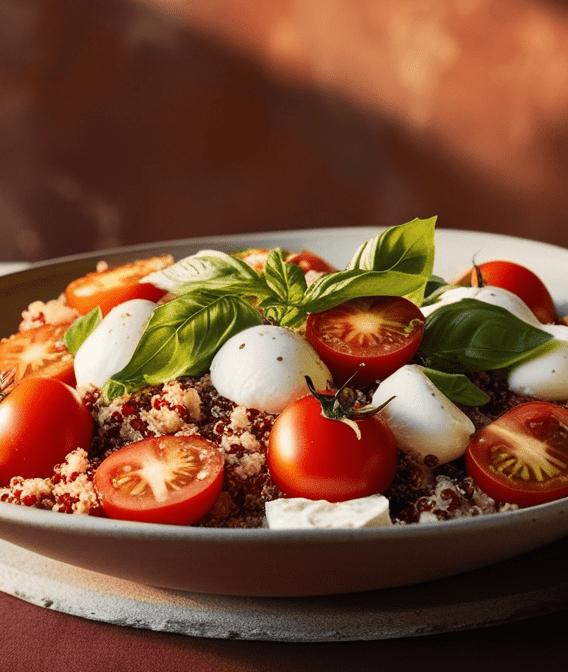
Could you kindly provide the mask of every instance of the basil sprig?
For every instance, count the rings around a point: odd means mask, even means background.
[[[236,256],[212,250],[203,250],[149,276],[143,280],[176,295],[176,299],[157,308],[153,313],[129,364],[105,384],[104,391],[107,398],[130,392],[145,385],[159,383],[184,375],[200,375],[208,368],[215,353],[231,335],[266,320],[292,328],[301,326],[310,312],[321,312],[351,299],[366,296],[390,295],[405,296],[419,304],[423,299],[426,286],[431,277],[434,260],[434,230],[436,218],[419,219],[382,231],[361,246],[345,270],[323,275],[308,286],[304,275],[298,266],[285,262],[283,252],[278,249],[271,250],[261,274]]]
[[[447,372],[475,372],[507,368],[556,346],[552,335],[519,319],[503,308],[474,299],[464,299],[439,308],[427,317],[423,339],[419,349],[431,368]]]

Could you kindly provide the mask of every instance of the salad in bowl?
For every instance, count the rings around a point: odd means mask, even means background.
[[[203,528],[334,529],[402,526],[497,514],[557,500],[568,495],[568,329],[543,282],[534,272],[518,263],[496,259],[470,268],[462,277],[446,279],[434,275],[435,219],[419,219],[378,232],[355,249],[346,267],[338,270],[315,251],[262,248],[227,251],[205,249],[177,260],[167,253],[113,266],[100,262],[94,270],[68,283],[60,296],[23,306],[19,328],[0,342],[0,501],[26,507],[119,520]]]

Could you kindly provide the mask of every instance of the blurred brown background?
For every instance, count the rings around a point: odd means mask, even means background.
[[[35,260],[118,245],[216,233],[333,226],[398,224],[415,216],[439,215],[439,226],[510,233],[568,246],[568,3],[511,0],[109,0],[0,0],[0,260]]]

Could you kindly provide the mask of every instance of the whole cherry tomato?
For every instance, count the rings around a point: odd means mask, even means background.
[[[420,345],[424,329],[425,319],[420,310],[414,303],[402,297],[390,296],[355,298],[327,311],[309,314],[306,326],[306,338],[328,367],[337,386],[343,385],[355,373],[354,383],[373,383],[384,379],[411,360]]]
[[[510,410],[477,433],[470,442],[465,455],[467,473],[481,489],[496,501],[512,503],[524,507],[551,501],[568,495],[568,410],[555,404],[535,401],[522,404]]]
[[[329,273],[335,272],[338,269],[336,269],[320,256],[307,250],[303,250],[299,253],[290,253],[285,258],[286,262],[294,264],[298,266],[303,270],[304,274],[310,271]]]
[[[470,281],[472,286],[479,286],[479,273],[483,284],[503,288],[519,296],[532,311],[541,323],[555,323],[558,319],[557,312],[551,295],[542,281],[535,273],[523,266],[511,261],[496,260],[480,264],[477,271],[475,267],[470,271]]]
[[[384,492],[394,478],[397,467],[397,450],[393,433],[378,414],[359,420],[351,420],[355,425],[327,417],[323,414],[320,401],[310,394],[292,403],[277,418],[270,434],[267,455],[267,464],[274,482],[288,497],[302,497],[314,500],[322,499],[332,502],[344,501]]]
[[[139,282],[146,276],[153,272],[170,265],[173,260],[168,254],[146,259],[132,262],[100,271],[96,271],[74,280],[68,285],[64,292],[67,303],[82,314],[88,314],[96,305],[100,307],[104,316],[114,307],[131,299],[140,298],[156,302],[167,293],[149,283]]]
[[[119,449],[104,460],[96,470],[94,482],[106,515],[112,518],[135,521],[168,524],[188,525],[196,522],[210,510],[220,494],[224,472],[224,458],[216,445],[196,435],[186,436],[169,436],[146,438]]]
[[[58,380],[46,378],[30,377],[22,380],[0,403],[0,485],[8,485],[11,478],[15,476],[26,478],[45,478],[52,475],[54,466],[63,462],[68,453],[79,447],[89,451],[93,430],[93,423],[90,414],[73,388]]]

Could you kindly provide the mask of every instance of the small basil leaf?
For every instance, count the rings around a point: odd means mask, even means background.
[[[303,306],[307,312],[322,312],[351,299],[367,296],[411,296],[422,291],[425,283],[424,279],[419,276],[404,274],[397,271],[366,271],[358,269],[351,269],[321,276],[308,287],[304,295]]]
[[[432,275],[428,281],[425,288],[424,299],[422,305],[429,305],[435,301],[446,290],[451,287],[444,279],[438,276]]]
[[[70,353],[75,355],[83,343],[90,334],[98,325],[102,320],[102,311],[98,305],[87,314],[78,318],[72,323],[63,336],[63,340]]]
[[[472,371],[481,371],[505,368],[529,358],[542,350],[553,339],[552,335],[528,324],[513,315],[503,308],[473,299],[462,299],[461,301],[441,307],[427,317],[423,338],[420,349],[430,367],[449,372]]]
[[[435,232],[436,216],[428,219],[421,219],[417,218],[405,224],[389,228],[361,245],[346,268],[373,271],[396,271],[401,274],[421,277],[423,281],[423,286],[408,297],[420,305],[424,295],[424,288],[432,273],[434,263],[435,243]],[[401,292],[396,295],[406,295]]]
[[[304,273],[299,266],[284,261],[283,253],[279,250],[271,250],[266,261],[264,272],[264,280],[274,296],[278,297],[283,302],[290,305],[298,305],[302,303],[307,286]]]
[[[157,308],[152,315],[137,347],[128,365],[110,379],[104,386],[104,394],[109,400],[118,394],[130,392],[150,384],[159,384],[183,375],[200,375],[208,369],[215,353],[231,336],[245,329],[263,323],[258,311],[245,300],[234,296],[221,296],[204,291],[183,295]]]
[[[267,293],[266,285],[260,275],[245,262],[231,255],[222,252],[211,250],[204,250],[185,258],[168,267],[147,276],[144,280],[153,284],[163,290],[172,292],[179,295],[197,290],[202,291],[222,292],[228,294],[261,296]]]
[[[448,399],[457,404],[469,406],[482,406],[490,400],[490,396],[475,385],[464,374],[456,374],[441,372],[423,366],[422,371],[431,381]]]

